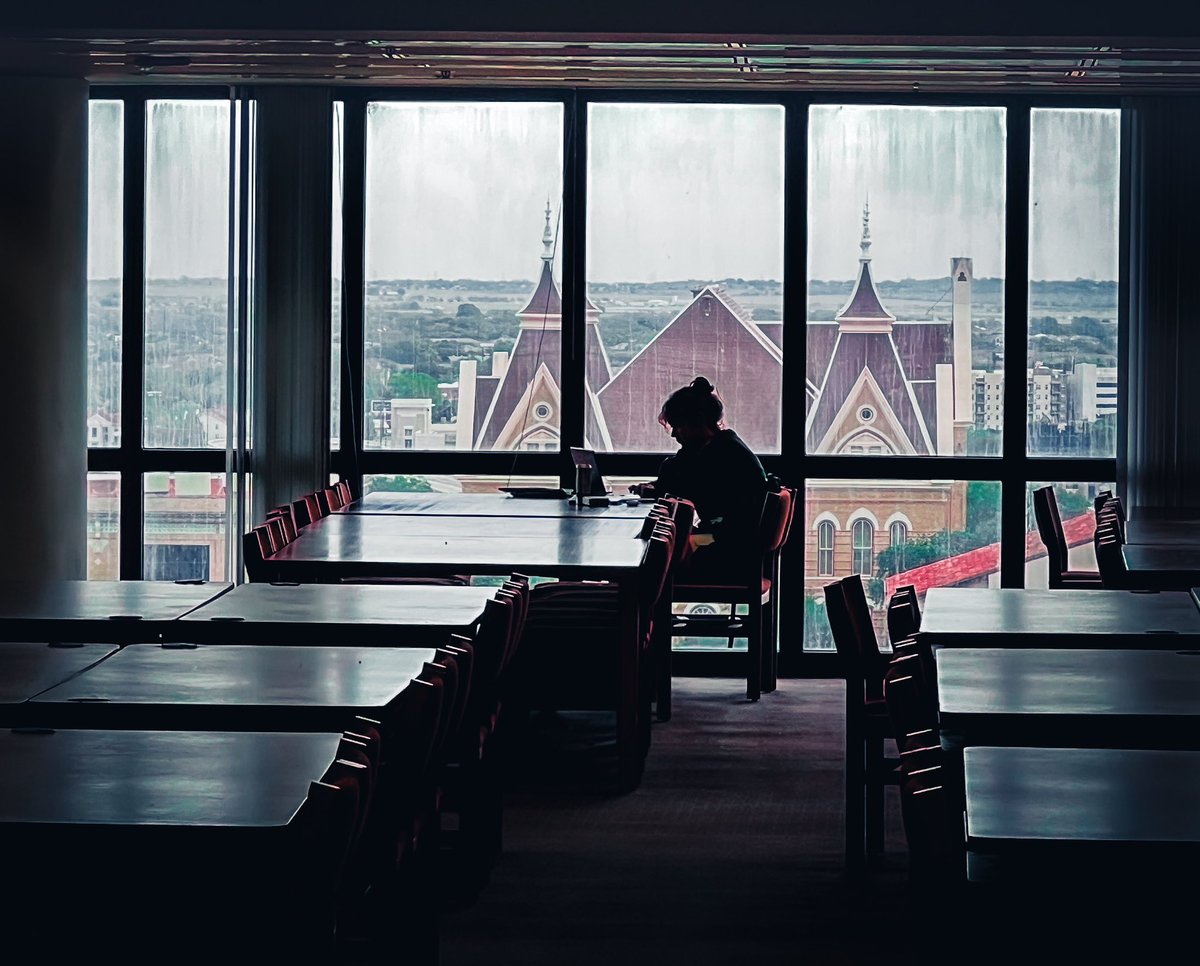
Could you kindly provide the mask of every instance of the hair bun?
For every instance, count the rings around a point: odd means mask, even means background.
[[[713,386],[705,377],[699,376],[691,382],[691,387],[699,392],[710,393],[713,391]]]

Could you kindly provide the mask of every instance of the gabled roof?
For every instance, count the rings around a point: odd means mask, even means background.
[[[711,381],[725,402],[728,424],[757,452],[779,449],[779,412],[782,376],[782,351],[713,284],[700,289],[695,296],[598,394],[608,434],[614,448],[655,452],[674,448],[647,406],[656,407],[674,390],[701,374]]]
[[[561,321],[562,309],[561,298],[557,287],[553,279],[550,261],[543,259],[543,268],[536,287],[527,305],[517,314],[523,318],[529,318],[540,319],[544,316],[548,318],[554,317]]]
[[[836,317],[839,325],[858,323],[890,323],[895,321],[895,317],[884,309],[871,275],[869,259],[863,258],[860,264],[860,272],[856,286],[849,300]]]

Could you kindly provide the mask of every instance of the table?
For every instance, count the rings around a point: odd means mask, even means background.
[[[0,726],[18,724],[20,705],[45,690],[61,683],[99,662],[117,651],[116,645],[102,644],[51,644],[36,642],[8,642],[0,645]]]
[[[408,685],[435,656],[434,649],[416,648],[219,645],[136,645],[127,646],[101,663],[36,697],[29,704],[29,721],[36,725],[63,727],[248,731],[340,731],[350,728],[356,715],[388,722]]]
[[[1200,642],[1200,611],[1187,593],[1098,590],[1054,590],[958,588],[932,588],[925,597],[919,636],[932,646],[993,647],[1179,648]]]
[[[552,518],[614,518],[643,519],[654,502],[651,498],[630,504],[623,503],[602,507],[578,507],[571,501],[564,499],[540,499],[514,498],[506,494],[412,493],[377,491],[368,494],[338,510],[333,514],[392,514],[396,515],[529,517]]]
[[[252,583],[242,585],[191,612],[170,628],[171,639],[201,643],[357,645],[361,644],[441,646],[452,633],[470,634],[483,613],[486,602],[495,595],[495,587],[393,586]]]
[[[1115,881],[1128,888],[1145,881],[1140,877],[1129,880],[1130,864],[1175,871],[1200,851],[1200,751],[1086,748],[970,747],[963,750],[968,879],[975,881],[1062,879],[1100,875],[1110,884]]]
[[[440,535],[415,535],[403,527],[407,517],[346,514],[327,517],[304,529],[296,539],[267,560],[282,580],[337,582],[341,577],[521,573],[568,579],[610,580],[617,586],[619,623],[618,646],[621,691],[617,703],[617,749],[621,785],[632,788],[636,783],[641,763],[639,725],[640,714],[638,576],[648,542],[630,536],[636,521],[616,520],[618,536],[596,536],[601,521],[585,519],[507,519],[499,521],[506,535],[479,535],[479,517],[441,517],[446,530]]]
[[[1121,548],[1130,580],[1140,586],[1185,590],[1200,584],[1200,546],[1171,546],[1136,544],[1124,544]]]
[[[114,643],[157,641],[167,624],[229,591],[233,584],[195,581],[117,581],[51,580],[0,582],[0,640],[80,641]]]
[[[1166,520],[1149,518],[1127,521],[1125,525],[1126,543],[1137,545],[1145,544],[1178,547],[1200,547],[1200,520]]]
[[[278,950],[320,942],[331,916],[308,876],[320,856],[294,822],[314,780],[320,779],[336,755],[341,733],[317,733],[60,730],[49,732],[0,732],[0,848],[14,871],[0,886],[0,901],[14,930],[10,945],[25,937],[57,956],[119,957],[122,962],[158,962],[167,950],[170,959],[208,962],[210,952],[263,953],[268,942]]]
[[[975,648],[939,648],[935,653],[941,746],[951,751],[970,745],[1013,745],[1078,747],[1175,748],[1200,749],[1200,650],[1131,650]]]

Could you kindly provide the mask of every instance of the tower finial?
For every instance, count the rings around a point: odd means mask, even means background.
[[[541,258],[548,263],[553,261],[553,239],[550,221],[552,207],[548,196],[545,211],[545,224],[543,236],[543,242],[544,250]]]
[[[870,259],[869,250],[871,242],[869,224],[869,195],[867,199],[864,203],[862,221],[862,237],[860,243],[860,259],[865,260]]]

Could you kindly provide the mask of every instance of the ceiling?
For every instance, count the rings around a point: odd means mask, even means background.
[[[718,89],[733,91],[848,91],[1148,93],[1200,91],[1200,49],[1192,46],[1097,46],[1057,43],[983,44],[945,41],[911,43],[830,41],[803,43],[774,40],[548,39],[492,34],[483,39],[455,37],[321,36],[79,36],[64,32],[52,36],[0,38],[0,60],[13,72],[87,77],[93,83],[131,82],[182,83],[323,82],[388,86]]]

